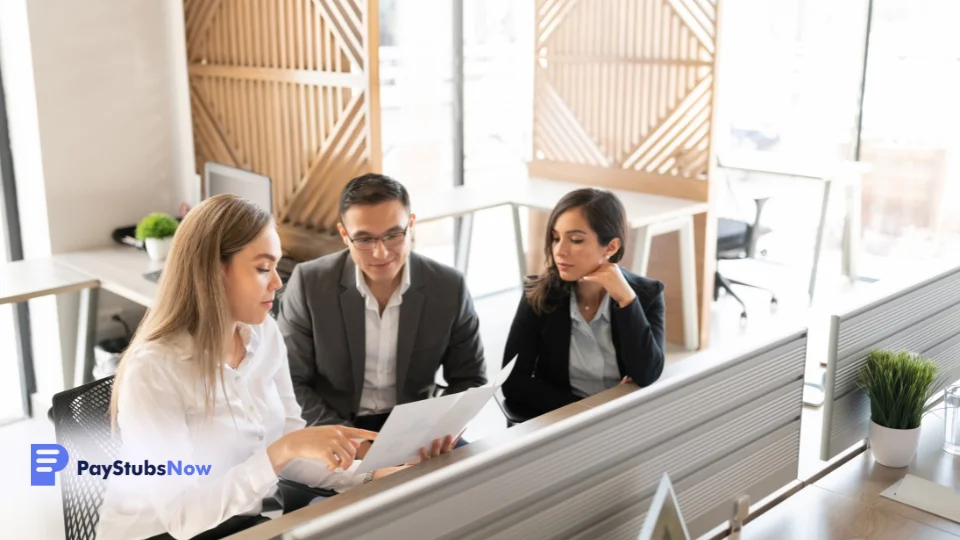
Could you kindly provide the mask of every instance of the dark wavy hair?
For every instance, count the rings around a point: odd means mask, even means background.
[[[621,244],[617,252],[609,258],[610,262],[617,263],[622,259],[626,240],[626,217],[624,208],[620,200],[610,191],[593,188],[584,188],[567,193],[557,204],[550,214],[544,237],[545,268],[538,276],[527,279],[525,286],[525,295],[529,303],[537,314],[548,313],[557,307],[558,300],[567,298],[574,284],[565,282],[561,279],[554,260],[552,250],[554,228],[559,217],[568,210],[579,209],[593,231],[597,234],[599,242],[602,246],[608,246],[613,239],[619,238]]]

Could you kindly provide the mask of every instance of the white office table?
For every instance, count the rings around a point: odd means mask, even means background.
[[[823,182],[823,192],[808,290],[811,303],[814,296],[819,262],[825,230],[830,195],[835,181],[844,187],[846,204],[843,243],[842,273],[853,281],[859,277],[857,266],[861,233],[862,175],[870,168],[868,163],[843,160],[820,160],[803,157],[755,151],[736,151],[725,153],[718,157],[718,166],[729,170],[794,177]]]
[[[0,264],[0,305],[11,303],[18,303],[42,296],[79,291],[99,286],[97,280],[88,274],[79,272],[58,262],[51,258],[24,260]]]
[[[0,305],[24,302],[39,297],[79,291],[83,294],[99,286],[98,280],[89,274],[81,272],[62,264],[53,258],[44,258],[18,261],[0,264]],[[93,343],[84,342],[85,336],[78,335],[78,349],[89,347],[92,352]]]
[[[504,186],[485,188],[476,185],[460,186],[444,190],[414,194],[412,204],[418,223],[448,218],[463,217],[455,262],[457,269],[465,274],[468,265],[473,216],[475,212],[509,204],[512,208],[515,247],[521,285],[526,274],[526,263],[523,248],[519,210],[521,206],[539,210],[549,211],[570,191],[591,186],[538,178],[523,178]],[[650,244],[654,236],[679,231],[679,238],[685,347],[695,351],[699,346],[695,252],[693,222],[694,215],[708,211],[709,203],[621,190],[611,190],[623,203],[630,228],[635,230],[634,256],[628,269],[645,276],[648,268]]]
[[[93,351],[96,340],[96,329],[100,287],[148,308],[153,304],[158,285],[144,278],[142,274],[161,269],[164,263],[150,260],[146,252],[132,247],[118,245],[102,249],[61,254],[54,256],[56,262],[81,274],[93,277],[95,285],[81,290],[78,324],[77,358],[75,364],[74,385],[78,386],[92,380],[92,369],[95,361]]]

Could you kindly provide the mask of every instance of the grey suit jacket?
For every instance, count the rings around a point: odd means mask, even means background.
[[[293,387],[307,425],[353,424],[359,410],[365,370],[365,309],[363,299],[356,286],[356,267],[348,251],[344,250],[296,266],[283,292],[278,324],[286,343]],[[409,257],[411,285],[403,296],[400,308],[396,369],[397,403],[401,404],[429,398],[435,389],[435,374],[441,366],[448,385],[447,394],[486,384],[485,368],[478,319],[463,276],[456,270],[411,252]]]

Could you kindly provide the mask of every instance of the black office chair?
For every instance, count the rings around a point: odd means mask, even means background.
[[[734,260],[754,257],[756,253],[757,243],[760,237],[770,232],[769,228],[759,225],[763,208],[769,197],[754,197],[756,212],[752,223],[735,219],[723,218],[718,218],[717,237],[717,260]],[[714,300],[718,300],[720,288],[739,302],[742,308],[741,319],[741,324],[745,323],[747,319],[746,305],[733,289],[733,285],[745,286],[765,291],[771,294],[771,308],[775,309],[778,303],[775,292],[767,288],[757,285],[731,279],[722,275],[718,269],[715,274]]]
[[[110,376],[57,394],[53,398],[53,406],[49,414],[54,424],[57,442],[66,449],[71,459],[68,469],[75,469],[74,460],[81,456],[85,461],[97,463],[110,463],[118,458],[122,441],[111,433],[109,408],[114,376]],[[61,474],[65,540],[82,540],[93,539],[99,518],[99,509],[102,503],[107,483],[90,475]],[[330,497],[337,495],[336,491],[311,487],[286,479],[279,479],[276,495],[263,501],[263,513],[281,509],[285,514],[308,505],[317,496]]]
[[[78,457],[93,463],[111,463],[119,456],[120,441],[111,434],[109,406],[114,377],[110,376],[54,395],[50,416],[54,424],[57,442],[67,450],[70,460],[66,471],[75,470]],[[103,500],[106,484],[102,479],[90,475],[59,474],[61,485],[65,538],[69,540],[80,540],[93,539],[99,518],[99,508]]]
[[[495,392],[495,399],[499,407],[506,418],[508,428],[518,424],[520,424],[534,417],[535,415],[525,413],[522,409],[509,404],[502,392],[502,387]]]

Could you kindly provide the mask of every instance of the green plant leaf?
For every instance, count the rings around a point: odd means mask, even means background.
[[[137,240],[142,241],[148,238],[156,238],[160,239],[167,238],[174,236],[178,223],[174,218],[164,213],[156,212],[148,215],[142,219],[136,227],[135,234]]]
[[[884,350],[870,350],[866,364],[859,370],[857,384],[870,397],[871,418],[876,424],[893,429],[913,429],[919,427],[923,416],[934,404],[928,402],[937,390],[943,385],[944,379],[936,376],[938,369],[935,363],[921,356],[905,351]]]

